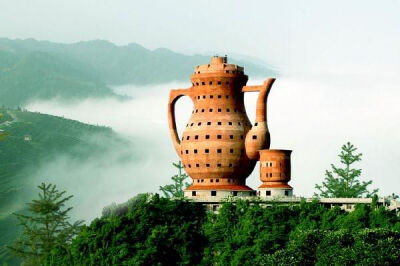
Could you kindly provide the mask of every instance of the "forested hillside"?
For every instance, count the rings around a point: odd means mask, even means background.
[[[144,85],[165,83],[175,81],[189,81],[189,77],[192,73],[194,66],[208,63],[211,57],[198,55],[192,56],[180,54],[167,49],[157,49],[153,51],[134,43],[124,46],[118,46],[106,41],[92,41],[69,44],[62,44],[30,39],[24,40],[12,40],[0,37],[0,105],[9,106],[15,106],[22,105],[32,99],[47,99],[59,96],[66,99],[108,96],[113,95],[112,90],[106,85],[118,85],[129,84]],[[277,75],[271,68],[244,60],[236,60],[229,58],[230,62],[239,64],[245,67],[245,72],[253,78]]]
[[[207,212],[203,206],[190,201],[161,198],[157,196],[140,195],[120,207],[112,206],[105,209],[103,217],[93,220],[91,224],[84,227],[71,244],[55,246],[52,252],[45,257],[46,265],[250,265],[396,265],[400,265],[400,221],[395,212],[375,205],[358,205],[353,212],[348,213],[336,207],[332,209],[327,208],[316,202],[290,205],[277,203],[267,208],[261,204],[241,200],[224,202],[218,214]]]
[[[16,235],[18,227],[15,226],[16,221],[12,214],[13,212],[24,210],[26,200],[33,192],[35,185],[30,178],[40,165],[60,155],[67,155],[77,160],[81,160],[94,154],[103,152],[107,149],[107,145],[114,143],[125,143],[109,128],[84,124],[76,121],[48,115],[17,110],[0,108],[0,113],[4,114],[0,120],[0,129],[6,131],[8,136],[0,141],[0,262],[3,260],[5,255],[3,247],[6,244],[10,244]]]

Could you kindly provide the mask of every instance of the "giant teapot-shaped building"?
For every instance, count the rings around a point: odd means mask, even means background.
[[[260,86],[246,86],[248,78],[244,73],[243,67],[227,63],[227,57],[212,57],[210,64],[197,66],[191,78],[192,86],[186,89],[176,89],[170,91],[168,111],[169,125],[174,146],[181,160],[188,175],[193,179],[193,183],[184,191],[186,196],[216,196],[217,191],[231,192],[234,194],[253,191],[246,185],[245,180],[252,172],[259,157],[259,150],[268,149],[270,145],[270,137],[267,125],[266,112],[266,101],[274,79],[268,79]],[[194,104],[192,114],[181,137],[178,136],[175,119],[175,103],[182,96],[187,96],[191,98]],[[244,103],[244,92],[259,92],[256,109],[256,120],[253,126],[249,120]]]

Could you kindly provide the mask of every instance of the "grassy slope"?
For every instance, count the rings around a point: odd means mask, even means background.
[[[0,108],[0,113],[4,114],[0,121],[0,129],[6,130],[10,135],[0,142],[0,264],[5,258],[4,249],[2,252],[2,246],[12,241],[17,233],[15,223],[15,219],[10,213],[21,210],[25,206],[20,202],[26,202],[22,199],[27,191],[32,189],[27,176],[38,167],[40,163],[49,160],[56,155],[61,154],[67,154],[73,156],[78,159],[87,157],[91,155],[105,150],[106,148],[101,139],[121,141],[110,128],[94,126],[81,123],[77,121],[62,118],[43,114],[3,109]],[[28,135],[33,139],[30,141],[25,141],[23,137]],[[97,142],[92,139],[99,139]]]

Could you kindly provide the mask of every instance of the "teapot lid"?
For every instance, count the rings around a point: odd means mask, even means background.
[[[213,56],[210,61],[210,64],[206,64],[197,66],[195,67],[194,72],[195,74],[208,73],[218,73],[218,72],[238,74],[244,74],[244,68],[240,66],[233,64],[228,64],[228,59],[226,55],[222,57],[218,56]]]

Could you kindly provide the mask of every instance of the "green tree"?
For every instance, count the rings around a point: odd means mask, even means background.
[[[62,247],[71,242],[72,238],[79,232],[82,221],[76,221],[74,224],[69,222],[70,218],[67,214],[71,211],[72,207],[65,207],[65,202],[72,198],[72,195],[68,196],[63,196],[67,191],[59,191],[55,185],[43,183],[37,187],[40,189],[39,195],[39,199],[34,199],[31,203],[27,203],[29,214],[15,214],[22,229],[22,235],[15,241],[13,245],[8,247],[15,255],[22,258],[25,265],[36,265],[41,263],[41,259],[49,254],[52,249],[58,246]]]
[[[372,182],[371,180],[366,182],[360,182],[361,169],[352,168],[353,164],[359,161],[361,161],[362,153],[356,153],[357,149],[354,145],[349,142],[342,146],[342,150],[339,155],[340,161],[345,167],[341,168],[331,164],[332,171],[326,170],[325,175],[325,179],[322,183],[322,185],[316,184],[315,187],[320,193],[315,195],[320,197],[347,198],[357,198],[365,196],[370,197],[378,192],[378,188],[370,192],[367,188]]]
[[[169,184],[164,186],[160,186],[160,190],[164,195],[165,197],[169,198],[174,197],[179,198],[183,198],[184,196],[184,189],[191,184],[187,182],[185,182],[188,177],[188,175],[187,174],[183,172],[183,166],[180,160],[178,163],[172,163],[178,170],[178,174],[171,177],[173,184]]]
[[[4,139],[8,134],[6,131],[0,129],[0,140]],[[0,113],[0,121],[2,119],[3,115],[4,114]]]

